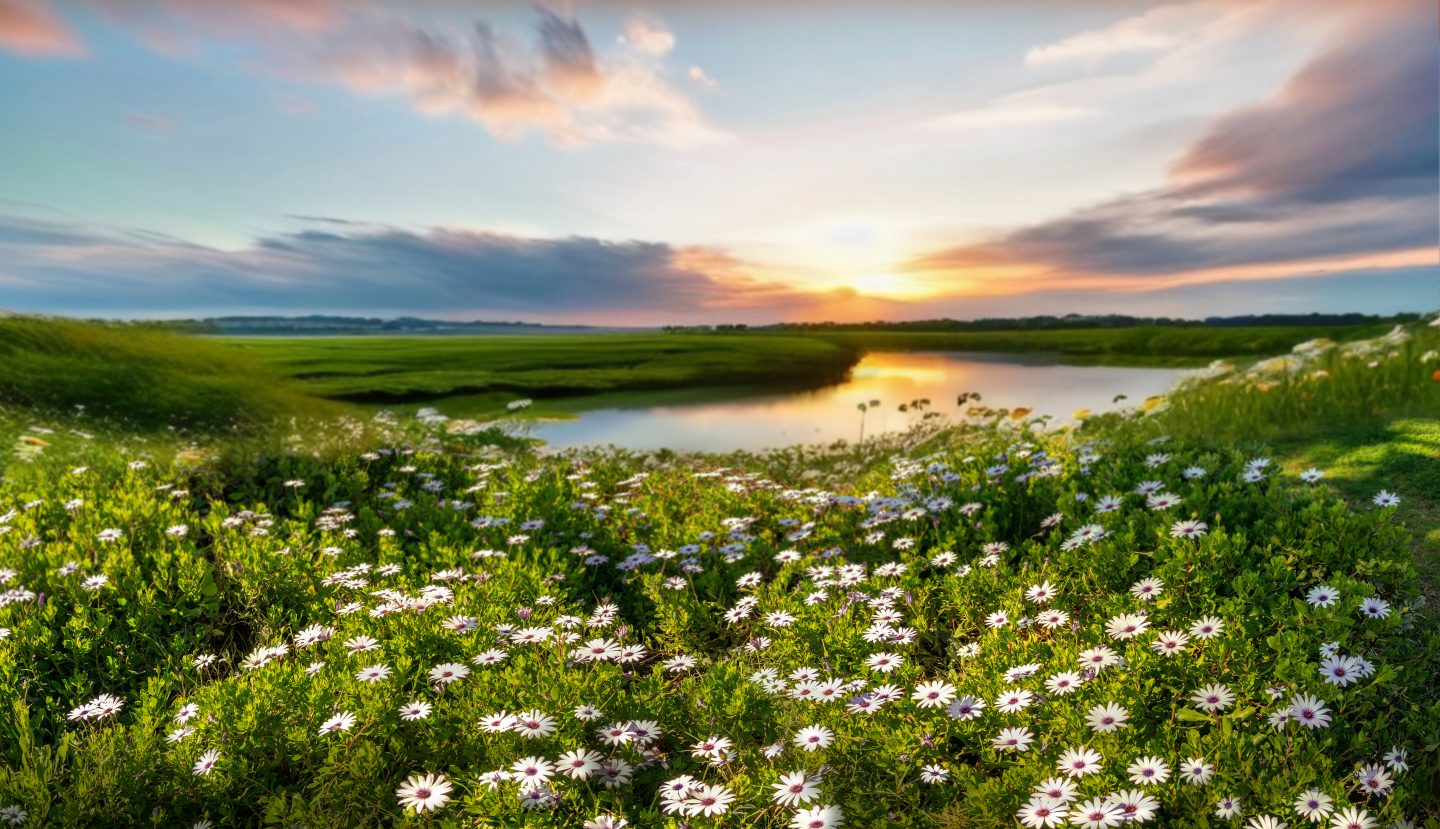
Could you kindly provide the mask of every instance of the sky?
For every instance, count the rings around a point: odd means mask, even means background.
[[[425,0],[0,0],[0,310],[148,319],[236,314],[339,314],[633,325],[1122,313],[1187,317],[1257,313],[1426,311],[1440,308],[1440,55],[1435,4],[1426,0],[1249,0],[1046,2],[578,0],[543,5]]]

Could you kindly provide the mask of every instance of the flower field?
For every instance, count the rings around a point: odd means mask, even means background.
[[[0,822],[30,826],[387,826],[764,827],[983,826],[1372,827],[1438,825],[1440,710],[1434,680],[1440,637],[1423,604],[1409,532],[1394,517],[1409,493],[1375,490],[1362,502],[1342,500],[1316,472],[1291,473],[1266,455],[1179,438],[1036,431],[1005,418],[985,428],[933,429],[856,456],[719,457],[501,451],[437,429],[382,419],[376,424],[330,422],[285,451],[233,452],[25,423],[0,492]]]

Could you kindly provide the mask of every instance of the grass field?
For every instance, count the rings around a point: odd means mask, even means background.
[[[602,393],[668,390],[734,385],[785,387],[817,386],[840,380],[856,358],[850,349],[817,339],[757,336],[736,337],[651,334],[461,337],[228,338],[223,343],[257,357],[317,396],[364,402],[413,402],[460,395],[495,395],[508,401],[520,397],[569,397]]]
[[[1392,327],[1387,324],[1369,325],[1242,327],[1151,327],[973,332],[906,332],[860,331],[809,334],[857,350],[898,351],[962,351],[1052,354],[1074,364],[1170,367],[1198,367],[1220,358],[1242,359],[1284,353],[1296,345],[1317,338],[1347,341],[1379,336]]]
[[[1311,351],[1197,380],[1138,412],[1089,418],[1077,429],[1045,433],[1009,416],[961,428],[926,422],[915,432],[856,445],[722,456],[589,452],[547,456],[418,420],[325,415],[243,432],[181,400],[185,424],[220,422],[218,432],[153,430],[157,404],[137,389],[114,400],[97,437],[93,417],[51,399],[13,402],[0,417],[0,442],[9,447],[0,490],[0,820],[27,825],[586,826],[805,826],[1002,827],[1078,812],[1176,827],[1250,826],[1255,819],[1402,827],[1440,822],[1440,631],[1417,557],[1435,543],[1440,329],[1415,326],[1403,336]],[[70,354],[185,395],[183,366],[111,342]],[[239,371],[230,390],[258,392],[267,375]],[[1240,818],[1216,817],[1233,798]]]
[[[67,414],[83,411],[92,425],[111,424],[134,430],[175,429],[209,431],[257,427],[289,415],[323,416],[337,414],[339,408],[304,393],[262,363],[217,343],[139,326],[91,324],[74,320],[0,316],[0,402],[25,410]]]
[[[1327,327],[1205,328],[1142,328],[1083,330],[938,333],[858,332],[793,335],[737,334],[711,335],[665,334],[499,337],[226,338],[222,342],[249,353],[291,379],[311,395],[354,402],[387,404],[447,402],[460,413],[502,412],[505,404],[518,397],[539,400],[535,413],[566,414],[590,408],[660,403],[692,392],[712,397],[783,388],[813,388],[837,382],[865,351],[936,350],[1051,354],[1070,363],[1148,366],[1201,366],[1217,358],[1248,359],[1282,352],[1317,336],[1348,340],[1384,333],[1384,325]]]

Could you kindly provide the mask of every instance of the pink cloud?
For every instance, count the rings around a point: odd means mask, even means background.
[[[38,0],[0,0],[0,47],[22,55],[42,57],[79,57],[86,54],[85,45],[55,12]]]

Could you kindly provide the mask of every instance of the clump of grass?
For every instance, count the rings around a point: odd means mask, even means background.
[[[52,318],[0,317],[0,403],[38,413],[81,415],[90,423],[143,431],[170,429],[185,431],[254,430],[293,414],[324,415],[334,407],[301,393],[261,363],[225,345],[140,324],[98,323]]]

